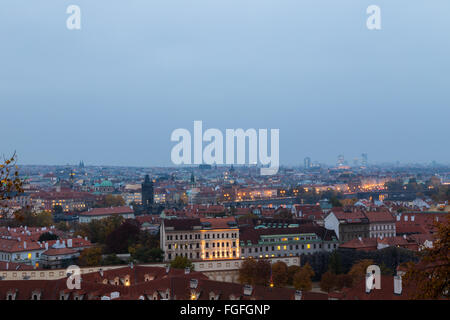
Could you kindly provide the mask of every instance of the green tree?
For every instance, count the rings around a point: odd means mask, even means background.
[[[332,196],[330,199],[330,203],[331,203],[333,207],[342,207],[342,204],[336,196]]]
[[[320,287],[322,291],[330,293],[335,287],[336,285],[336,275],[330,272],[330,271],[326,271],[322,276],[320,283]]]
[[[124,222],[108,234],[105,240],[105,253],[127,253],[130,246],[134,244],[138,238],[140,231],[139,225],[136,220],[125,220]]]
[[[124,220],[122,216],[114,216],[103,219],[97,220],[92,220],[91,222],[79,224],[78,229],[75,233],[75,235],[80,235],[84,237],[88,237],[90,241],[94,243],[105,244],[106,239],[109,234],[120,226]]]
[[[117,265],[124,264],[124,261],[119,258],[116,254],[110,254],[105,257],[101,263],[101,264],[106,266],[109,265]]]
[[[175,269],[182,269],[189,268],[192,270],[194,267],[191,260],[190,260],[186,257],[178,256],[173,260],[171,261],[170,266]]]
[[[21,224],[31,227],[47,227],[53,224],[53,218],[51,213],[43,211],[44,212],[33,212],[30,206],[28,206],[21,209],[14,213],[14,219]]]
[[[274,286],[279,287],[283,287],[287,285],[289,279],[288,268],[286,264],[286,263],[279,261],[281,262],[277,262],[272,265],[272,279]]]
[[[78,263],[82,266],[98,266],[101,264],[102,258],[102,251],[100,247],[93,247],[91,248],[87,248],[82,251],[78,259]]]
[[[55,225],[56,229],[57,229],[64,232],[70,231],[70,228],[66,222],[62,221],[59,222]]]
[[[362,259],[364,260],[357,261],[352,267],[348,274],[352,277],[354,283],[358,282],[365,279],[367,269],[370,265],[374,265],[375,263],[373,260],[369,259]]]
[[[353,284],[353,279],[351,275],[347,274],[338,274],[340,275],[336,275],[336,279],[335,286],[338,291],[342,290],[344,288],[351,288]]]
[[[94,207],[106,208],[109,207],[115,207],[124,206],[125,204],[125,202],[122,196],[118,195],[115,195],[107,194],[100,200],[95,203]]]
[[[294,276],[293,280],[293,284],[294,286],[297,290],[308,291],[312,290],[312,282],[311,278],[314,276],[314,272],[312,268],[309,264],[307,264],[301,268]]]
[[[251,258],[247,258],[243,262],[239,271],[239,280],[242,284],[261,285],[267,286],[269,283],[271,275],[271,265],[269,261],[265,259],[257,260]]]
[[[14,196],[23,192],[23,181],[19,177],[19,170],[17,164],[17,157],[15,152],[12,157],[8,158],[4,158],[2,162],[0,162],[0,206],[8,204],[2,200],[10,200]]]
[[[45,232],[40,235],[38,241],[42,242],[47,241],[56,240],[60,238],[57,235],[50,232]]]
[[[266,286],[269,284],[271,273],[271,262],[265,259],[261,259],[256,262],[255,280],[255,284],[258,285],[262,285]]]
[[[329,271],[335,274],[341,274],[343,271],[342,263],[342,259],[340,255],[337,250],[334,250],[331,254],[329,260]]]
[[[150,248],[142,246],[139,246],[139,247],[135,249],[131,255],[133,259],[139,262],[144,263],[155,262],[159,262],[163,261],[163,257],[164,251],[159,248]]]
[[[292,265],[288,267],[288,283],[289,285],[293,285],[293,283],[294,275],[301,270],[301,268],[300,266]]]
[[[404,275],[405,283],[415,288],[414,293],[410,298],[417,299],[437,299],[444,298],[448,299],[450,296],[450,218],[447,216],[446,222],[435,223],[437,230],[433,247],[424,249],[421,253],[421,259],[419,263],[415,264],[411,262],[406,264],[407,268],[406,274]]]
[[[239,279],[240,283],[245,284],[254,284],[254,281],[256,269],[256,260],[255,260],[251,258],[246,258],[243,262],[239,270]]]

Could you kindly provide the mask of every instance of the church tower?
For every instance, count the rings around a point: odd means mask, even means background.
[[[151,181],[148,174],[147,176],[146,174],[143,184],[142,182],[142,205],[146,208],[148,208],[152,206],[154,202],[153,183],[152,179]]]

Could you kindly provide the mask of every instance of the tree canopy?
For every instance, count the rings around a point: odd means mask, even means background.
[[[415,294],[410,298],[419,299],[430,299],[449,298],[450,286],[450,219],[448,216],[445,222],[436,223],[437,230],[436,237],[433,247],[424,249],[421,253],[421,260],[417,264],[412,262],[406,263],[407,269],[404,277],[405,283],[415,287]]]

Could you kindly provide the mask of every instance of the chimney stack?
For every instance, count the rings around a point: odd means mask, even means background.
[[[394,276],[394,294],[399,295],[403,294],[402,293],[402,277],[398,275],[396,276]]]
[[[373,286],[373,282],[372,275],[371,273],[366,273],[365,280],[365,289],[367,294],[369,294]]]

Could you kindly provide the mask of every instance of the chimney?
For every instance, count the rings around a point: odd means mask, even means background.
[[[296,290],[295,293],[295,300],[301,300],[302,298],[302,291],[298,290]]]
[[[250,296],[252,294],[253,288],[251,285],[244,285],[243,291],[244,289],[244,295],[246,296]]]
[[[366,273],[365,280],[366,278],[365,283],[365,290],[367,294],[369,294],[373,286],[373,282],[372,284],[370,280],[372,276],[372,274],[370,273]]]
[[[399,295],[403,294],[402,293],[402,277],[400,276],[394,276],[394,294]]]
[[[191,279],[190,282],[190,288],[192,289],[196,289],[198,285],[198,280],[196,279]]]

